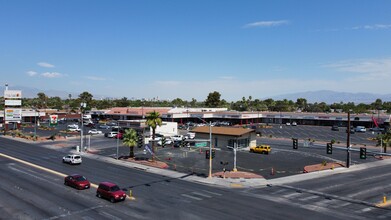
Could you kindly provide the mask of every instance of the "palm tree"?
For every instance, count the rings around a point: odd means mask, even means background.
[[[391,142],[391,134],[390,130],[388,131],[384,134],[380,134],[376,137],[378,144],[377,142],[377,146],[379,146],[383,145],[384,151],[385,154],[387,151],[387,146],[388,148]]]
[[[155,158],[155,151],[156,153],[155,144],[155,133],[157,126],[161,126],[162,124],[162,120],[161,120],[159,112],[154,111],[149,113],[148,112],[146,119],[147,119],[145,123],[152,129],[152,153],[153,151],[152,159],[154,162]]]
[[[130,150],[129,155],[130,158],[134,158],[134,148],[137,144],[138,136],[137,137],[137,132],[133,129],[127,129],[123,135],[123,144],[126,146],[128,146]]]

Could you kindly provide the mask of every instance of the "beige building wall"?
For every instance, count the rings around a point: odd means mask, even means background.
[[[240,137],[225,135],[213,135],[212,133],[212,146],[219,148],[225,149],[226,148],[229,146],[229,141],[231,140],[235,140],[237,139],[239,141],[248,138],[249,140],[249,142],[247,146],[240,146],[241,148],[250,147],[256,146],[256,136],[255,132],[250,132],[250,133],[243,135]],[[209,134],[201,133],[196,133],[195,139],[205,139],[209,140]]]

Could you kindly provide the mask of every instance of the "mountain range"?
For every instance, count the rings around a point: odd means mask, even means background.
[[[391,94],[384,94],[362,93],[357,93],[339,92],[327,90],[320,90],[318,91],[311,91],[296,93],[286,94],[270,97],[275,100],[281,100],[285,99],[295,101],[299,98],[305,98],[308,103],[323,102],[327,104],[339,103],[341,102],[345,103],[349,102],[353,102],[357,104],[361,103],[368,104],[375,102],[376,99],[380,99],[384,102],[391,102]]]
[[[380,99],[384,102],[391,102],[391,94],[383,94],[363,93],[359,93],[339,92],[327,90],[320,90],[318,91],[309,91],[305,92],[284,94],[280,95],[261,98],[262,100],[266,99],[271,98],[275,100],[281,100],[285,99],[295,101],[299,98],[305,98],[308,103],[323,102],[328,104],[337,103],[344,102],[342,103],[353,102],[356,104],[363,103],[368,104],[373,102],[377,99]],[[63,99],[68,99],[70,94],[72,98],[78,97],[80,93],[73,93],[65,91],[53,90],[44,90],[35,88],[20,86],[14,86],[9,88],[13,90],[22,90],[22,97],[27,98],[32,98],[37,97],[37,94],[41,92],[45,93],[48,97],[53,97],[57,96]],[[103,95],[93,94],[94,97],[104,97]],[[0,92],[6,88],[4,86],[0,86]],[[112,97],[105,97],[110,99],[114,97]],[[121,99],[123,97],[116,97]]]

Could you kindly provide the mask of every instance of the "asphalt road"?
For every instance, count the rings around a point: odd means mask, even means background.
[[[223,189],[170,178],[104,162],[84,158],[83,164],[79,166],[73,166],[61,163],[61,158],[65,152],[41,147],[36,145],[18,142],[8,139],[0,138],[0,153],[9,155],[65,174],[78,173],[85,175],[90,181],[96,184],[102,181],[112,181],[118,184],[123,188],[132,189],[137,201],[128,201],[112,204],[108,201],[96,198],[94,188],[80,191],[64,186],[61,176],[37,169],[0,156],[0,176],[2,180],[0,184],[0,215],[5,219],[155,219],[292,219],[305,219],[311,215],[311,219],[376,219],[388,218],[391,214],[389,209],[374,208],[372,204],[380,201],[383,193],[391,193],[390,185],[386,184],[390,176],[387,171],[389,166],[384,166],[321,178],[317,178],[304,182],[249,189]]]

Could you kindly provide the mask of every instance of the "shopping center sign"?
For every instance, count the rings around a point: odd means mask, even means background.
[[[5,109],[5,120],[8,121],[21,121],[22,119],[22,109],[14,109],[9,108]]]
[[[22,94],[21,90],[5,90],[4,93],[4,98],[7,99],[20,99],[22,98]]]

